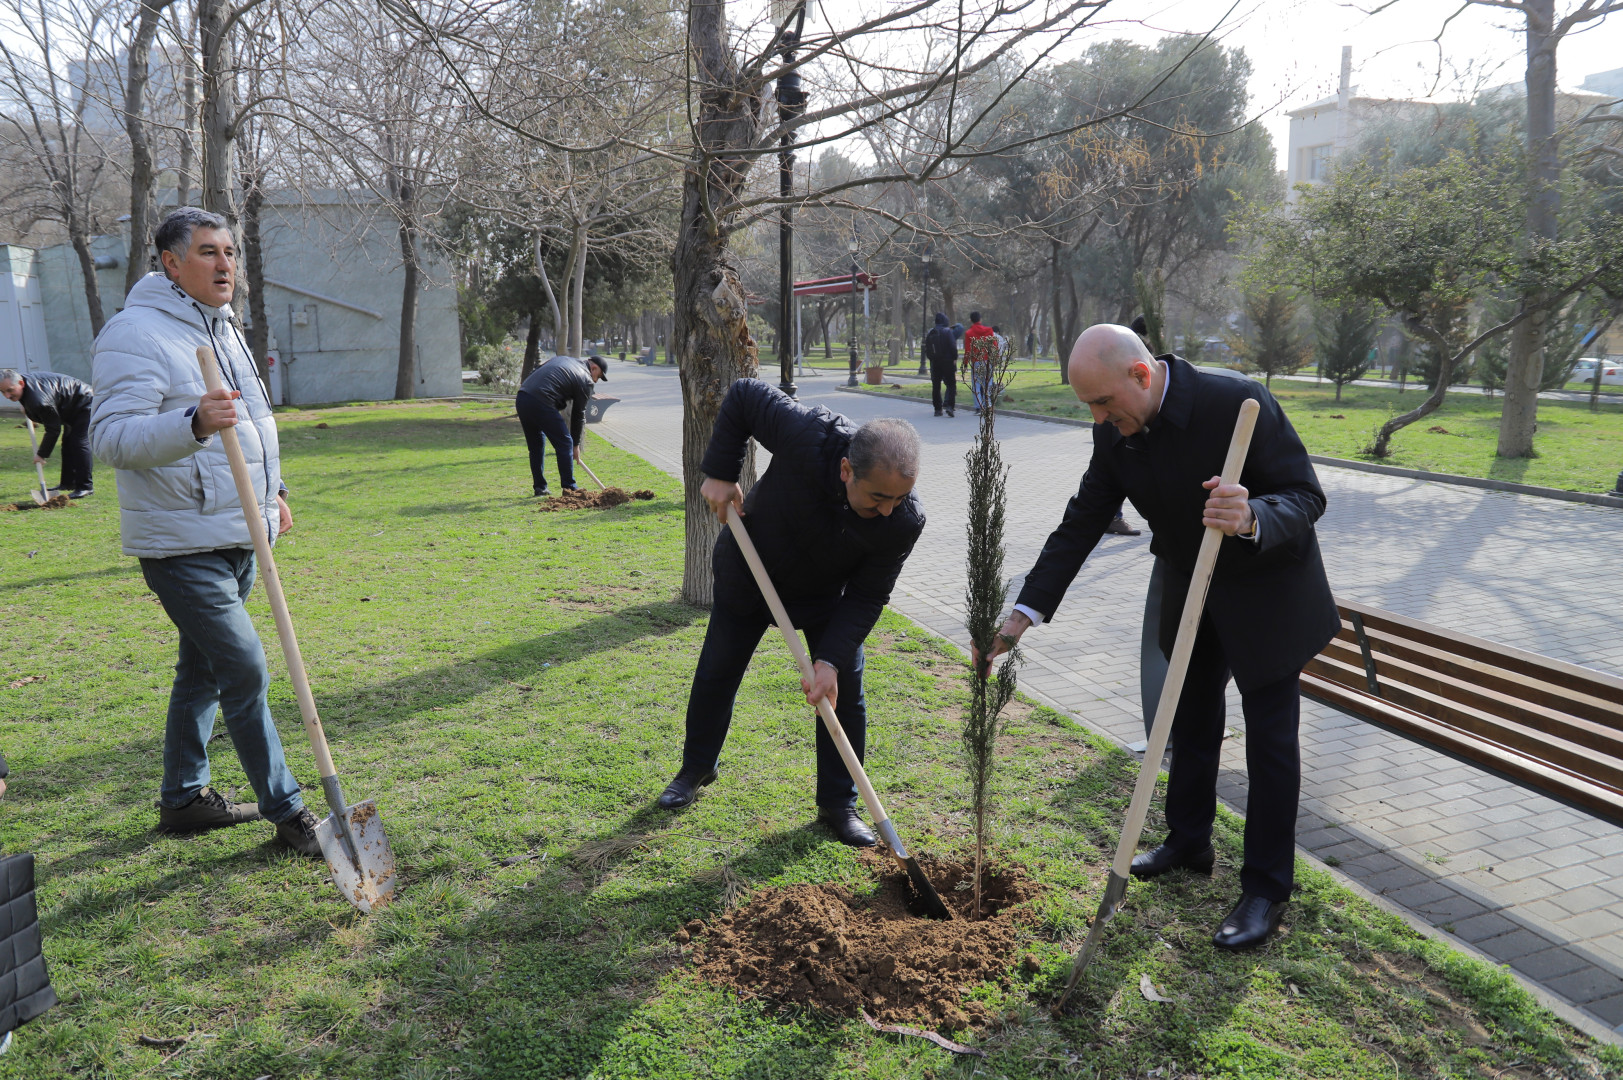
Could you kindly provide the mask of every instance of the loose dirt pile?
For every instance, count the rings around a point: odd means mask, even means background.
[[[70,502],[69,496],[65,494],[59,494],[49,498],[44,504],[38,505],[31,501],[0,505],[0,512],[7,512],[40,509],[55,509],[67,506]]]
[[[853,1018],[860,1008],[881,1021],[924,1021],[931,1027],[952,1030],[992,1019],[983,1004],[962,1001],[967,990],[978,983],[1004,980],[1019,947],[1020,936],[1007,909],[1034,895],[1038,886],[1016,869],[1005,869],[983,881],[983,918],[973,918],[972,866],[927,861],[924,868],[955,917],[945,922],[924,918],[909,908],[913,891],[896,865],[885,859],[886,870],[876,864],[882,885],[875,895],[860,897],[835,884],[802,885],[764,891],[746,906],[706,923],[696,919],[676,934],[678,942],[697,938],[694,958],[697,971],[707,979],[775,1000],[815,1006]]]
[[[630,492],[618,487],[610,487],[597,491],[575,490],[563,491],[542,503],[538,508],[541,513],[577,509],[609,508],[625,504],[633,500],[653,500],[657,495],[649,489]]]

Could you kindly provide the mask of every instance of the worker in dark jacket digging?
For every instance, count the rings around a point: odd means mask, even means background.
[[[704,460],[701,493],[723,523],[730,505],[737,505],[769,576],[814,660],[814,680],[801,682],[808,705],[827,697],[859,761],[864,754],[866,719],[863,689],[864,641],[877,620],[926,520],[914,490],[920,458],[919,434],[904,420],[878,418],[859,428],[846,417],[797,402],[759,379],[735,381],[723,402]],[[731,532],[724,527],[713,550],[714,603],[689,697],[682,766],[658,800],[663,808],[677,808],[692,802],[698,789],[718,779],[718,760],[731,720],[737,690],[757,645],[774,620]],[[856,815],[856,787],[827,731],[816,720],[817,814],[843,843],[857,847],[875,844],[874,834]],[[738,481],[750,437],[773,454],[769,467],[745,498]]]
[[[43,435],[35,453],[34,463],[44,465],[60,437],[63,446],[59,486],[50,490],[67,492],[70,498],[77,499],[93,494],[93,473],[88,431],[94,400],[92,388],[71,376],[46,372],[31,372],[24,376],[8,368],[0,371],[0,395],[20,404],[26,417],[43,428]]]
[[[581,459],[585,411],[596,381],[607,379],[606,360],[595,355],[584,359],[559,355],[541,365],[524,380],[516,396],[515,405],[528,446],[534,496],[539,497],[549,494],[544,470],[547,442],[551,443],[556,455],[561,489],[574,490],[573,462]],[[560,411],[570,408],[570,421],[566,428]]]

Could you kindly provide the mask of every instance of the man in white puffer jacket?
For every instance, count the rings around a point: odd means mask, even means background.
[[[153,238],[165,271],[142,277],[96,340],[92,363],[95,396],[90,438],[94,454],[116,470],[123,552],[140,559],[143,576],[179,632],[179,656],[168,709],[158,827],[167,832],[193,832],[262,819],[276,823],[278,836],[303,854],[319,856],[315,817],[304,805],[266,702],[269,679],[262,642],[244,606],[255,576],[255,559],[230,467],[217,431],[236,428],[269,535],[273,540],[293,524],[281,481],[277,433],[268,397],[229,306],[235,289],[236,249],[224,217],[186,206],[168,214]],[[232,805],[211,787],[207,747],[218,708],[223,714],[233,745],[259,802]],[[195,353],[209,347],[217,358],[226,388],[207,392]]]

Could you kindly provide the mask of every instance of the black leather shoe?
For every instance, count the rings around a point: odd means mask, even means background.
[[[858,817],[855,808],[837,808],[819,807],[818,820],[829,827],[839,841],[851,847],[867,847],[876,845],[875,833]]]
[[[934,416],[939,417],[943,416],[943,410],[937,408],[934,412]]]
[[[1131,866],[1131,875],[1136,878],[1147,879],[1163,875],[1175,869],[1183,869],[1210,876],[1215,863],[1215,851],[1210,844],[1194,851],[1182,852],[1165,843],[1149,852],[1135,856]]]
[[[949,408],[946,414],[948,418],[955,418],[955,409]]]
[[[543,485],[533,489],[533,497],[540,498],[550,496],[549,488]]]
[[[1212,940],[1215,946],[1223,950],[1236,951],[1254,948],[1266,942],[1277,929],[1286,904],[1282,902],[1272,902],[1263,897],[1243,892],[1240,900],[1220,925]]]
[[[85,498],[93,494],[93,490],[89,488],[82,488],[71,492],[68,497],[74,500]]]
[[[675,809],[683,807],[694,801],[699,788],[710,784],[716,780],[719,774],[716,769],[705,773],[684,770],[679,772],[658,798],[658,805],[664,809]]]

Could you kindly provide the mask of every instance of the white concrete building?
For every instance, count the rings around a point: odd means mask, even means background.
[[[14,245],[0,245],[0,368],[11,368],[21,372],[52,369],[36,262],[36,253],[33,249]]]
[[[267,317],[270,332],[273,400],[295,404],[391,399],[395,385],[404,276],[393,219],[368,195],[349,192],[320,192],[308,196],[272,192],[261,214]],[[424,246],[416,322],[416,397],[451,396],[462,392],[460,341],[456,295],[449,268],[435,251]],[[69,245],[63,244],[36,253],[45,327],[54,370],[89,381],[92,335],[79,261]],[[121,310],[128,244],[124,236],[98,236],[91,242],[106,316]],[[160,215],[175,196],[160,197]]]

